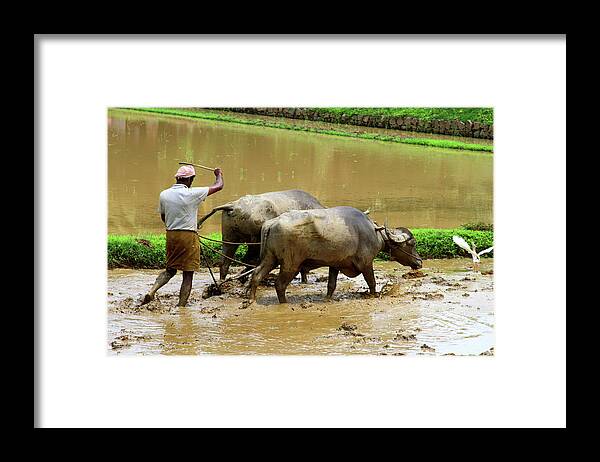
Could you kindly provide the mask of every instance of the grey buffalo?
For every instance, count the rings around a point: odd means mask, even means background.
[[[401,227],[397,228],[378,227],[363,211],[350,207],[333,207],[326,209],[289,211],[265,222],[261,231],[261,240],[260,263],[253,273],[248,293],[250,301],[255,301],[257,285],[272,270],[279,265],[280,269],[275,285],[279,303],[287,303],[285,292],[290,282],[300,270],[306,271],[325,266],[329,267],[327,298],[330,299],[336,287],[336,279],[340,271],[348,277],[355,277],[362,273],[372,295],[376,295],[376,286],[373,268],[373,260],[380,251],[388,251],[392,259],[414,269],[422,268],[422,260],[415,249],[416,242],[411,232],[406,228]]]
[[[307,192],[300,190],[268,192],[256,195],[246,195],[232,202],[216,207],[209,213],[201,218],[198,222],[198,228],[208,218],[218,211],[222,211],[222,240],[230,242],[245,242],[260,243],[261,226],[268,220],[278,216],[285,212],[292,210],[319,209],[324,208],[318,200]],[[258,263],[259,245],[250,245],[244,261],[250,263]],[[239,245],[223,243],[223,254],[233,259]],[[228,258],[223,258],[220,267],[220,279],[223,280],[227,276],[231,262]],[[306,273],[302,271],[302,281],[306,282]]]

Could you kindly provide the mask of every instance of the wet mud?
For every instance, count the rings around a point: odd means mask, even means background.
[[[256,302],[249,304],[244,297],[246,287],[237,281],[222,284],[220,294],[208,294],[208,289],[213,283],[208,272],[196,273],[188,306],[176,308],[181,277],[177,275],[159,291],[155,300],[144,306],[139,306],[139,300],[150,287],[158,274],[158,270],[110,270],[108,278],[108,326],[107,347],[110,355],[188,355],[211,354],[335,355],[358,354],[381,355],[487,356],[494,355],[494,307],[492,259],[483,259],[480,272],[472,271],[472,261],[465,259],[426,260],[422,270],[414,271],[392,262],[375,262],[378,297],[371,297],[363,277],[350,278],[340,275],[333,300],[326,300],[327,267],[311,271],[308,284],[302,284],[298,276],[288,287],[288,304],[278,304],[273,284],[275,271],[258,289]]]

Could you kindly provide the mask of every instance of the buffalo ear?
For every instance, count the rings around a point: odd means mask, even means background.
[[[386,228],[386,231],[391,240],[397,243],[402,243],[408,240],[411,237],[406,233],[401,231],[399,232],[395,230],[390,230]]]

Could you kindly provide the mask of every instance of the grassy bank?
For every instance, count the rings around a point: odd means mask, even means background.
[[[119,235],[109,234],[108,239],[108,268],[164,268],[166,253],[166,237],[164,233],[161,234]],[[218,254],[201,245],[203,254],[213,266],[221,258]],[[204,240],[202,242],[211,248],[220,252],[222,249],[220,243]],[[244,257],[247,250],[247,246],[240,246],[237,251],[235,258],[239,260]],[[212,239],[221,239],[221,233],[214,233],[205,235]],[[200,264],[204,265],[203,259]]]
[[[335,130],[320,128],[309,126],[286,123],[279,120],[269,120],[237,117],[234,115],[217,113],[205,111],[165,108],[119,108],[132,111],[158,113],[166,115],[196,119],[210,120],[283,129],[316,133],[329,135],[374,140],[379,141],[392,142],[408,144],[414,144],[449,149],[492,152],[494,148],[490,145],[486,145],[474,143],[466,143],[452,140],[404,137],[371,133],[356,133],[351,131]]]
[[[355,115],[381,117],[381,116],[394,117],[412,117],[424,120],[458,120],[462,122],[472,121],[489,125],[493,124],[493,108],[309,108],[315,111],[325,114],[330,114],[341,117],[342,115],[351,116]]]
[[[144,234],[142,235],[108,235],[108,268],[164,268],[165,262],[165,234]],[[468,256],[466,252],[456,246],[452,240],[452,235],[459,235],[469,242],[473,241],[480,251],[493,245],[493,231],[470,230],[462,228],[454,229],[411,229],[417,241],[417,250],[421,257],[426,259],[437,258],[450,258]],[[211,265],[215,265],[221,257],[216,253],[202,247],[203,252]],[[247,246],[240,246],[236,254],[236,259],[242,259],[247,250]],[[203,241],[213,249],[221,251],[221,244],[209,241]],[[220,233],[214,233],[206,236],[213,239],[220,239]],[[381,252],[377,258],[388,261],[389,256]],[[485,256],[493,256],[493,252]]]

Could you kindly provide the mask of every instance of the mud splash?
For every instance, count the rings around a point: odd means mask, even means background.
[[[471,261],[464,259],[447,260],[427,260],[418,277],[403,278],[411,271],[390,262],[376,262],[375,269],[379,297],[371,298],[362,276],[352,279],[340,275],[333,301],[325,301],[327,268],[311,271],[308,284],[302,284],[298,277],[288,288],[288,304],[280,305],[269,281],[259,289],[256,303],[245,306],[243,296],[244,288],[238,284],[224,285],[222,294],[203,299],[203,293],[212,282],[208,273],[196,274],[188,307],[176,308],[181,275],[174,277],[159,293],[156,300],[142,307],[137,306],[138,299],[152,284],[158,272],[154,270],[109,270],[108,287],[108,334],[107,345],[109,354],[163,354],[167,355],[228,354],[327,355],[361,354],[380,355],[494,355],[494,316],[493,275],[471,272]],[[481,270],[485,273],[492,269],[492,259],[484,259]]]

